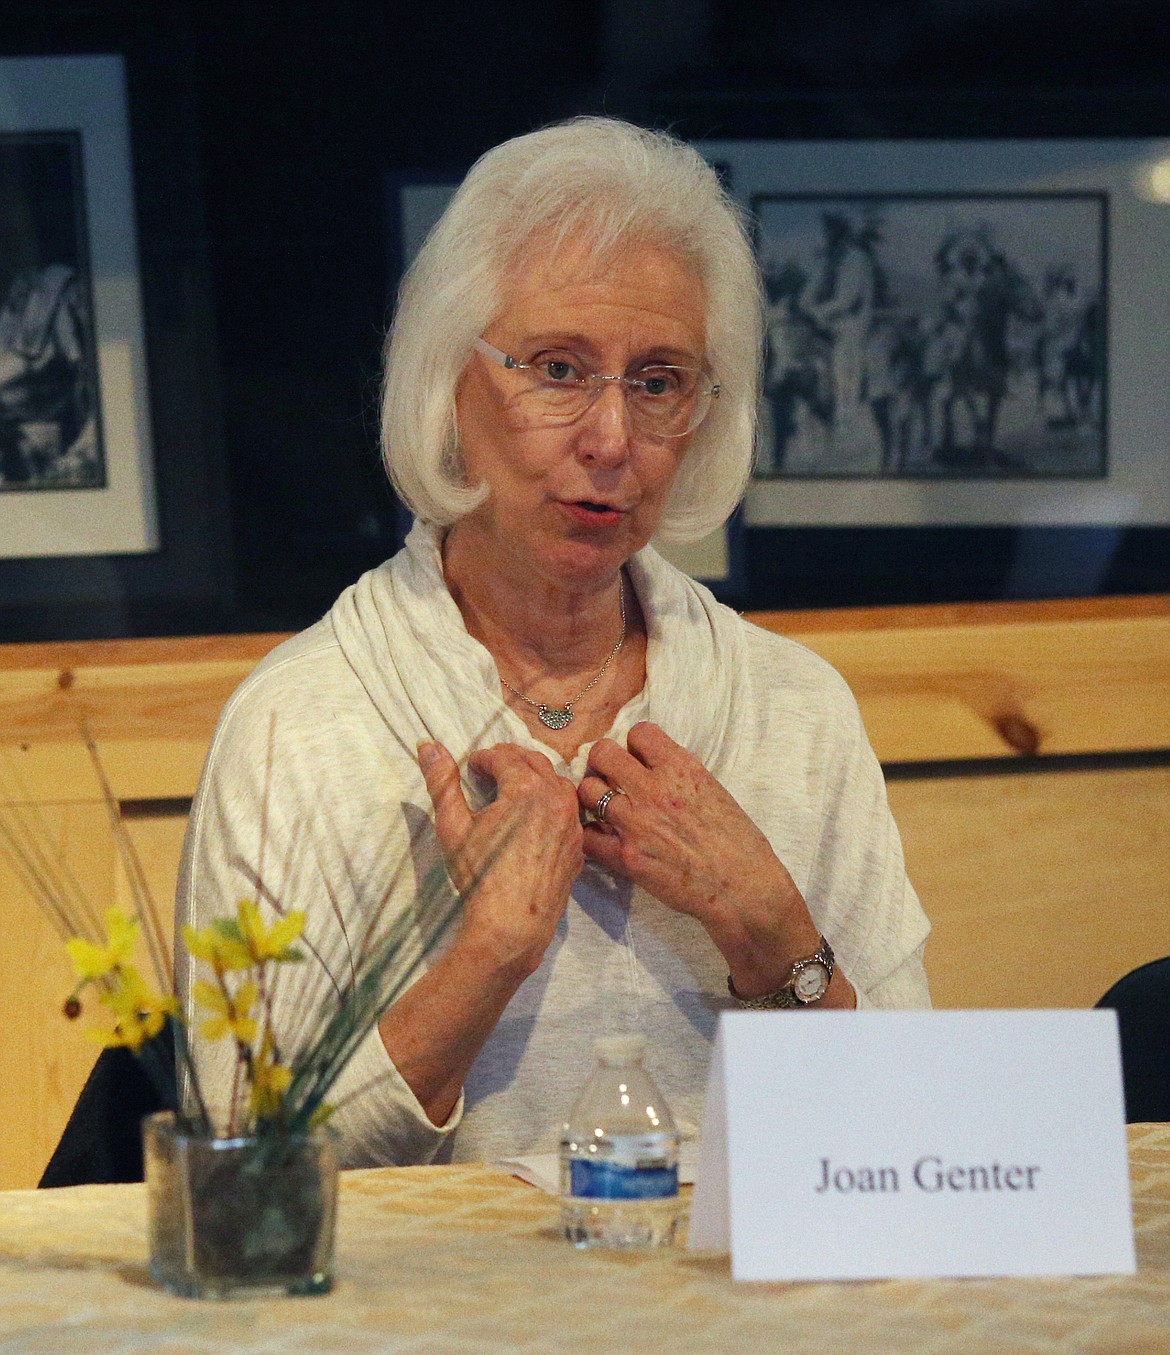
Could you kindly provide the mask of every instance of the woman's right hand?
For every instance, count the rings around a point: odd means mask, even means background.
[[[456,946],[477,955],[499,975],[518,984],[538,967],[565,910],[572,885],[584,864],[583,837],[575,787],[556,773],[550,760],[541,753],[502,743],[470,754],[469,767],[497,782],[497,798],[474,814],[465,799],[457,763],[447,749],[438,743],[419,744],[419,761],[435,811],[435,827],[452,880],[466,901]]]

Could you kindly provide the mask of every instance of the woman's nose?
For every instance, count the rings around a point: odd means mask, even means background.
[[[579,455],[596,463],[615,466],[621,464],[629,455],[632,433],[630,414],[624,386],[620,381],[604,383],[578,422],[577,446]]]

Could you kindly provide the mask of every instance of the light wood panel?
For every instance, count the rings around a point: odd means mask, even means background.
[[[3,923],[0,927],[0,1027],[7,1033],[0,1045],[0,1104],[3,1108],[0,1136],[0,1190],[36,1185],[100,1048],[85,1033],[91,1017],[86,1013],[74,1023],[64,1017],[61,1006],[75,983],[60,935],[16,881],[7,862],[0,856],[0,895]],[[46,804],[38,810],[59,851],[99,916],[113,903],[129,908],[130,891],[110,837],[105,807],[97,803]],[[127,825],[141,858],[169,943],[173,928],[175,876],[187,816],[180,814],[130,820]]]
[[[877,754],[885,762],[1011,757],[1024,753],[1081,753],[1170,747],[1170,598],[1151,598],[750,614],[757,624],[799,639],[838,668],[856,693]],[[85,723],[97,738],[117,796],[126,800],[190,796],[218,713],[233,688],[283,635],[255,635],[148,641],[110,641],[87,644],[0,646],[0,740],[19,753],[20,775],[32,796],[94,798],[96,787],[75,733]]]
[[[3,1131],[0,1135],[0,1186],[34,1185],[97,1053],[97,1046],[85,1039],[78,1025],[65,1020],[61,1005],[73,986],[72,972],[60,937],[13,877],[7,862],[0,858],[0,895],[4,920],[0,930],[0,1025],[6,1036],[0,1043],[0,1094],[3,1106]],[[40,812],[51,837],[90,898],[100,907],[107,906],[112,890],[114,855],[102,806],[93,804],[45,805]]]
[[[173,944],[174,924],[174,902],[179,862],[188,818],[187,813],[168,810],[123,818],[139,858],[152,896],[156,904],[167,945]],[[119,862],[114,875],[114,899],[122,908],[131,909],[133,900],[125,874]]]
[[[945,1007],[1084,1007],[1093,1005],[1114,981],[1141,963],[1170,954],[1170,766],[895,780],[889,784],[890,801],[903,838],[908,870],[933,924],[925,960],[935,1005]]]
[[[953,607],[865,609],[857,613],[754,614],[757,623],[802,641],[844,674],[858,699],[873,744],[883,762],[1012,757],[1021,754],[1093,753],[1170,747],[1170,598],[1141,598],[1092,603],[998,604],[986,610]]]
[[[9,749],[24,793],[35,799],[62,797],[92,799],[101,794],[77,731],[88,727],[97,742],[115,794],[123,800],[189,797],[193,793],[214,725],[227,698],[259,660],[285,636],[247,635],[143,641],[105,641],[82,644],[0,645],[0,739]]]

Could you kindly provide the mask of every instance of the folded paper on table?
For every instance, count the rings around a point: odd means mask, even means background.
[[[1117,1024],[1112,1011],[953,1011],[949,1012],[735,1012],[722,1014],[712,1063],[688,1246],[731,1251],[733,1277],[751,1280],[1134,1273],[1135,1263]]]

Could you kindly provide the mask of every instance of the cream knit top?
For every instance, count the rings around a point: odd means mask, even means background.
[[[232,696],[221,717],[194,802],[178,885],[177,920],[202,926],[257,894],[257,876],[282,907],[307,910],[306,940],[334,975],[345,975],[350,947],[372,908],[407,908],[418,880],[440,859],[427,792],[414,753],[420,739],[438,740],[461,762],[472,748],[507,741],[543,751],[574,784],[584,775],[588,745],[568,765],[505,705],[492,655],[468,633],[444,583],[437,530],[416,524],[402,552],[349,587],[323,620],[273,651]],[[922,953],[929,926],[907,877],[881,774],[850,692],[836,672],[806,649],[747,623],[648,547],[630,560],[629,574],[648,624],[647,680],[642,692],[619,712],[609,736],[622,743],[632,724],[650,719],[700,758],[770,839],[866,1007],[928,1007]],[[541,966],[518,990],[466,1079],[463,1097],[446,1126],[433,1126],[395,1069],[375,1029],[360,1047],[335,1090],[343,1166],[486,1160],[554,1147],[562,1118],[592,1065],[592,1041],[599,1034],[636,1030],[649,1036],[648,1065],[682,1125],[699,1124],[717,1013],[729,1005],[724,960],[694,919],[674,913],[642,890],[587,864]],[[276,995],[278,1031],[296,1032],[312,1002],[336,1000],[312,962],[284,970]],[[231,1092],[232,1050],[194,1038],[204,1093],[221,1114]],[[178,983],[195,1031],[186,958],[180,947]],[[492,788],[465,775],[469,802],[482,804]]]

